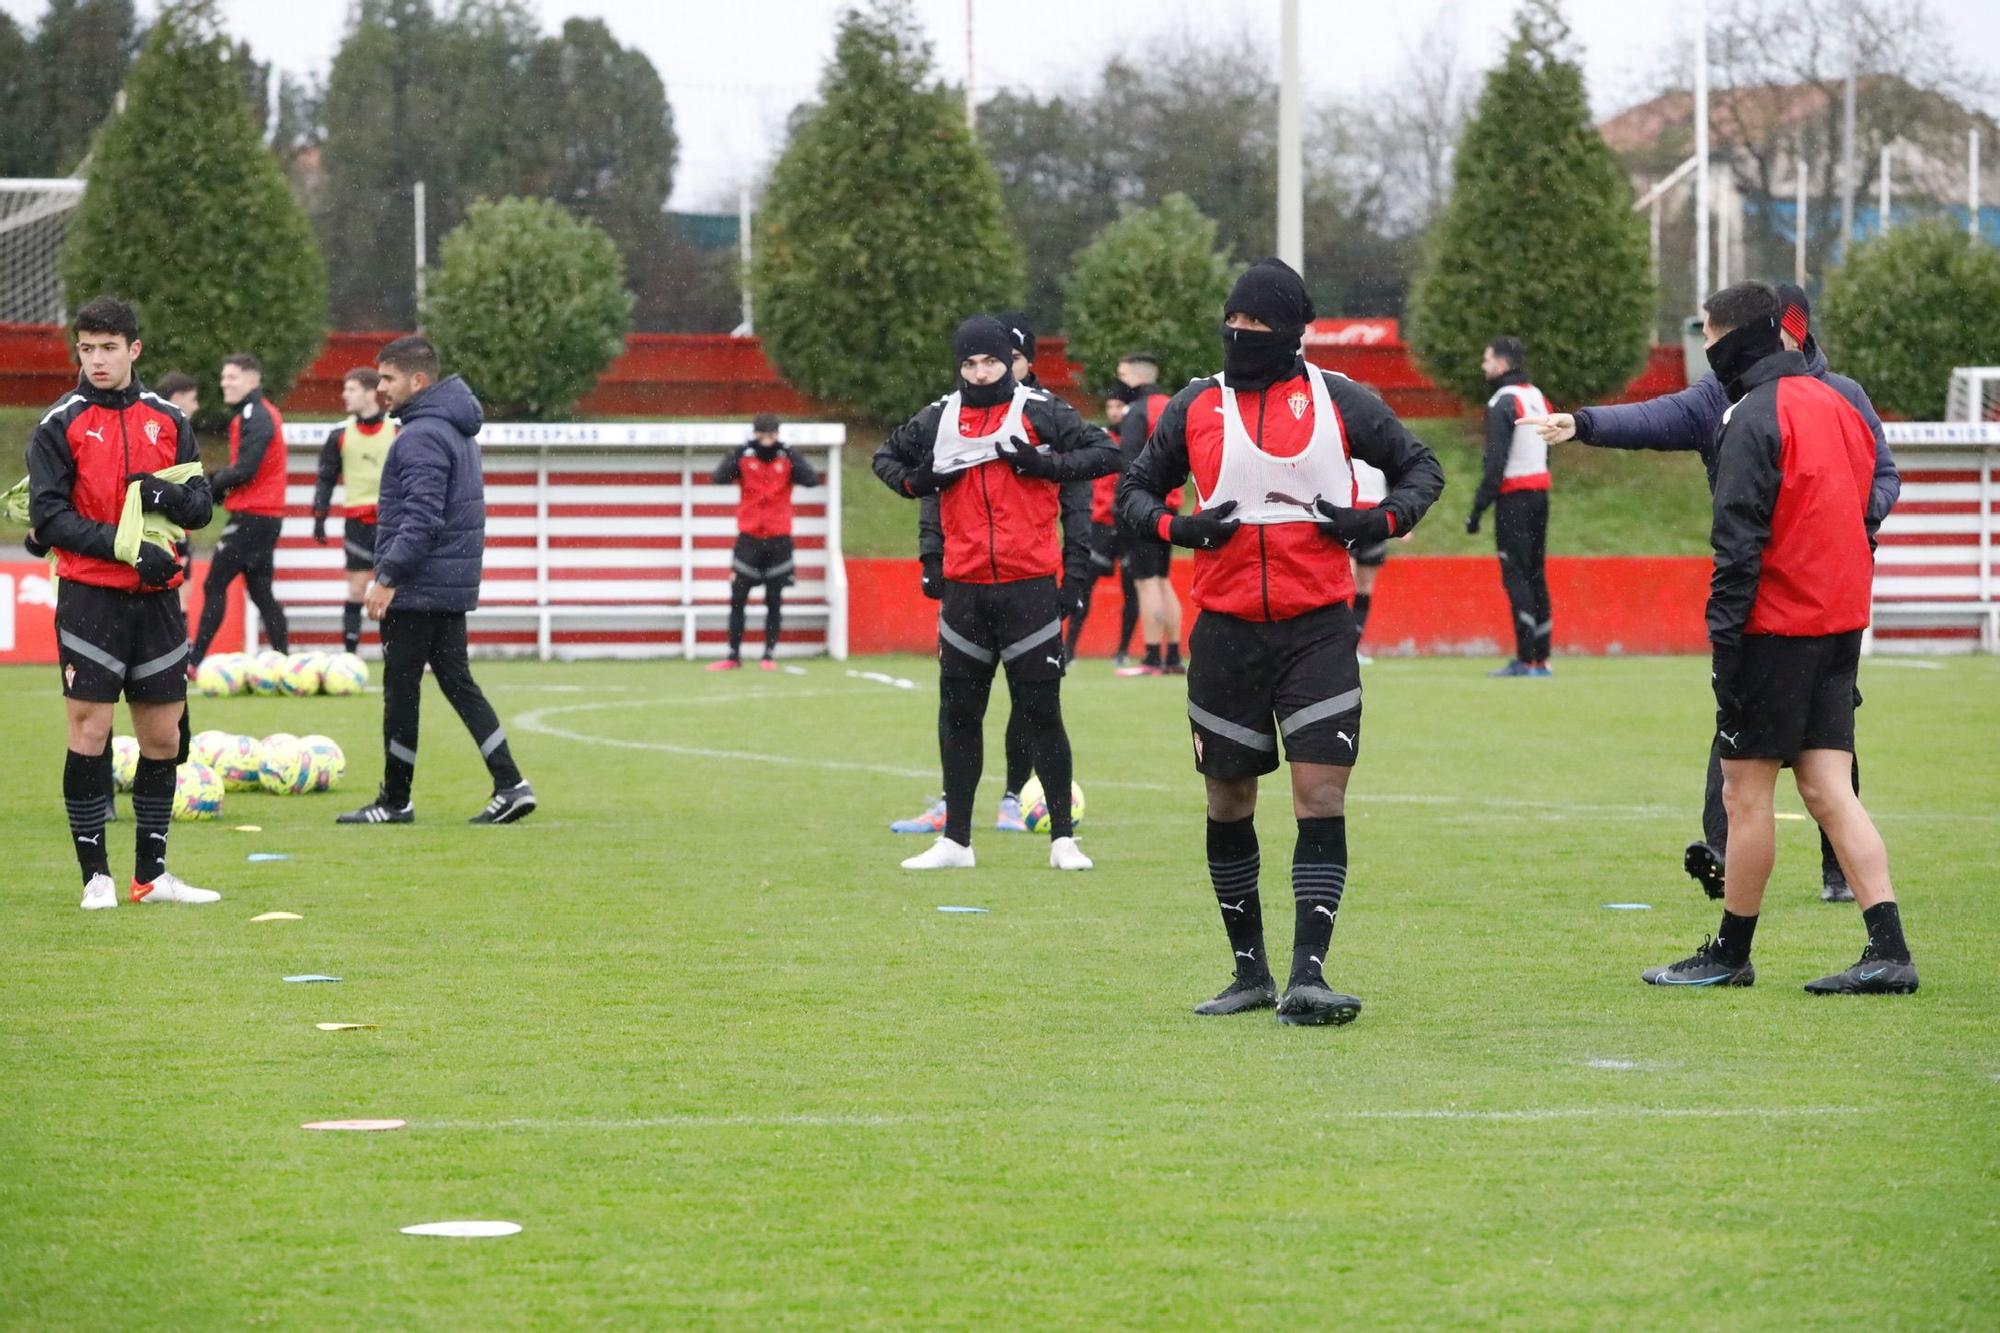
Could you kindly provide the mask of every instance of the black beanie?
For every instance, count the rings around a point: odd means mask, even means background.
[[[1012,335],[1007,327],[990,315],[973,315],[960,324],[953,337],[953,357],[955,366],[976,355],[989,355],[1005,365],[1011,365],[1014,344]]]
[[[1012,347],[1032,365],[1036,356],[1036,336],[1025,312],[1001,312],[997,317],[1008,330]]]
[[[1317,315],[1301,276],[1282,260],[1274,257],[1261,260],[1249,267],[1238,279],[1228,298],[1223,315],[1242,313],[1252,316],[1276,331],[1303,330]]]

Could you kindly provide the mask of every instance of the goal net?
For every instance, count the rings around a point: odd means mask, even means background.
[[[66,179],[0,179],[0,322],[61,324],[67,318],[59,269],[68,227],[83,193],[83,180]]]
[[[1976,423],[2000,421],[2000,367],[1961,367],[1953,370],[1949,384],[1945,418],[1950,423]]]

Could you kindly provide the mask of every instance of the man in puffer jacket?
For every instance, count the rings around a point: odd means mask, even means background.
[[[1552,413],[1541,422],[1542,435],[1550,444],[1575,439],[1589,445],[1612,448],[1695,452],[1705,465],[1711,491],[1715,490],[1719,443],[1730,398],[1720,380],[1711,371],[1684,390],[1637,403],[1581,408],[1574,413]],[[1900,479],[1877,414],[1863,388],[1853,380],[1833,372],[1810,327],[1810,304],[1803,290],[1794,284],[1779,284],[1781,345],[1804,356],[1806,373],[1833,388],[1856,409],[1875,437],[1875,459],[1865,522],[1870,542],[1900,496]],[[1723,782],[1719,741],[1712,740],[1706,775],[1702,819],[1704,838],[1687,846],[1683,866],[1712,899],[1721,899],[1728,824],[1722,800]],[[1822,832],[1821,899],[1832,904],[1854,900],[1829,838]],[[1852,786],[1860,794],[1858,757],[1851,762]]]
[[[470,672],[466,615],[478,605],[485,523],[483,475],[475,437],[484,423],[480,404],[458,375],[441,380],[438,354],[429,340],[413,335],[390,342],[377,357],[380,387],[399,426],[380,479],[376,566],[364,603],[368,616],[380,622],[384,657],[384,780],[374,802],[337,818],[343,824],[410,823],[423,674],[427,665],[474,739],[494,781],[494,795],[471,824],[513,823],[535,810],[537,799],[515,764],[497,716]]]

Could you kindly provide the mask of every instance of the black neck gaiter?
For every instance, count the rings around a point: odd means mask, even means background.
[[[1010,401],[1018,384],[1010,373],[991,385],[975,385],[961,377],[958,384],[962,405],[976,407],[989,407]]]
[[[1765,357],[1782,349],[1776,318],[1764,318],[1730,331],[1706,350],[1706,355],[1711,368],[1733,402],[1739,400],[1745,391],[1740,382],[1743,374]]]
[[[1229,387],[1238,390],[1253,390],[1267,387],[1293,373],[1299,360],[1303,327],[1265,331],[1232,328],[1225,324],[1222,328],[1223,368]]]

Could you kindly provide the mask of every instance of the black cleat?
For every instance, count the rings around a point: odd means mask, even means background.
[[[1824,871],[1820,896],[1823,902],[1832,903],[1850,903],[1854,901],[1854,895],[1842,872],[1836,868],[1831,870]]]
[[[1361,1010],[1362,1001],[1354,996],[1333,991],[1322,980],[1312,979],[1290,983],[1277,1007],[1276,1017],[1280,1023],[1290,1025],[1342,1025],[1354,1020]]]
[[[1918,991],[1918,975],[1912,961],[1900,962],[1879,958],[1871,945],[1865,949],[1858,961],[1848,969],[1805,984],[1804,991],[1817,995],[1852,994],[1910,994]]]
[[[1706,843],[1700,841],[1688,844],[1684,856],[1684,870],[1699,883],[1708,898],[1719,901],[1724,895],[1724,869],[1722,856]]]
[[[1690,987],[1725,986],[1754,986],[1755,976],[1754,967],[1747,959],[1739,965],[1727,963],[1714,953],[1714,940],[1705,938],[1702,946],[1692,955],[1671,965],[1646,969],[1641,977],[1649,985]]]
[[[1260,977],[1246,978],[1239,976],[1217,996],[1195,1007],[1194,1014],[1202,1016],[1221,1016],[1274,1007],[1277,998],[1274,979],[1266,972]]]
[[[537,806],[537,799],[530,784],[525,780],[504,791],[496,791],[484,809],[467,822],[474,825],[498,825],[516,822],[533,812]]]
[[[375,800],[356,810],[339,814],[335,823],[345,825],[374,824],[409,824],[414,822],[413,803],[406,802],[401,808],[389,806],[379,797]]]

